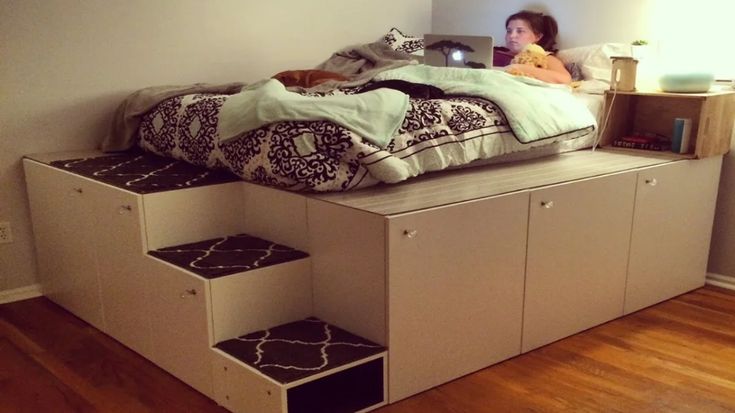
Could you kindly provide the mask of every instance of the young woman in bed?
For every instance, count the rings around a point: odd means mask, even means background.
[[[505,70],[517,69],[535,78],[546,82],[567,84],[571,83],[571,76],[559,59],[552,54],[556,52],[555,46],[558,29],[556,20],[551,16],[524,10],[509,16],[506,20],[506,33],[505,37],[506,47],[497,47],[494,52],[494,66],[499,67],[505,66]],[[512,58],[529,43],[535,43],[542,47],[548,52],[553,52],[548,57],[548,70],[528,65],[509,64]]]

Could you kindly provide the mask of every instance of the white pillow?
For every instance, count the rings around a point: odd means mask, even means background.
[[[580,67],[584,80],[595,80],[604,81],[609,83],[611,78],[612,65],[611,56],[631,56],[631,48],[629,44],[621,43],[604,43],[593,45],[561,50],[555,55],[567,66],[575,64]]]
[[[411,54],[418,54],[423,55],[424,43],[422,37],[416,37],[404,34],[396,28],[393,28],[383,37],[383,41],[395,50],[402,51]]]

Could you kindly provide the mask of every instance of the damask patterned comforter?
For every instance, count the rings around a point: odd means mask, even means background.
[[[594,130],[594,126],[530,143],[521,143],[515,137],[504,114],[493,102],[475,97],[449,96],[442,99],[412,99],[404,120],[397,133],[385,148],[380,148],[347,129],[329,121],[286,121],[269,124],[220,143],[218,128],[220,109],[230,95],[194,94],[168,98],[143,117],[139,131],[139,146],[148,151],[207,167],[228,169],[245,180],[295,191],[346,191],[382,183],[396,183],[424,173],[463,165],[477,161],[587,135]],[[336,90],[329,93],[355,93],[359,88]]]

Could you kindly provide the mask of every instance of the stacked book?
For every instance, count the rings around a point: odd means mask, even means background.
[[[612,146],[618,147],[649,150],[658,151],[667,151],[671,149],[671,142],[667,137],[660,135],[651,133],[639,132],[635,132],[627,136],[620,137],[612,142]]]
[[[679,153],[687,153],[689,150],[691,136],[692,120],[689,118],[675,118],[672,137],[672,151]]]

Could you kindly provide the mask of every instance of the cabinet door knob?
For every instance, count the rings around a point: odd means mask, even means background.
[[[657,184],[657,180],[655,178],[645,179],[645,183],[650,186],[656,186]]]
[[[404,235],[408,238],[414,238],[417,236],[418,232],[417,230],[413,229],[406,229],[408,230],[404,230]]]
[[[132,207],[129,205],[121,205],[118,210],[118,214],[122,215],[128,213],[132,211]]]
[[[184,299],[195,296],[197,295],[197,291],[194,289],[186,289],[185,291],[180,294],[180,298],[183,299]]]
[[[540,203],[541,207],[548,209],[552,208],[554,206],[554,202],[552,201],[541,201]]]
[[[79,187],[74,187],[72,190],[72,192],[77,194],[81,194],[83,193],[83,189]]]

